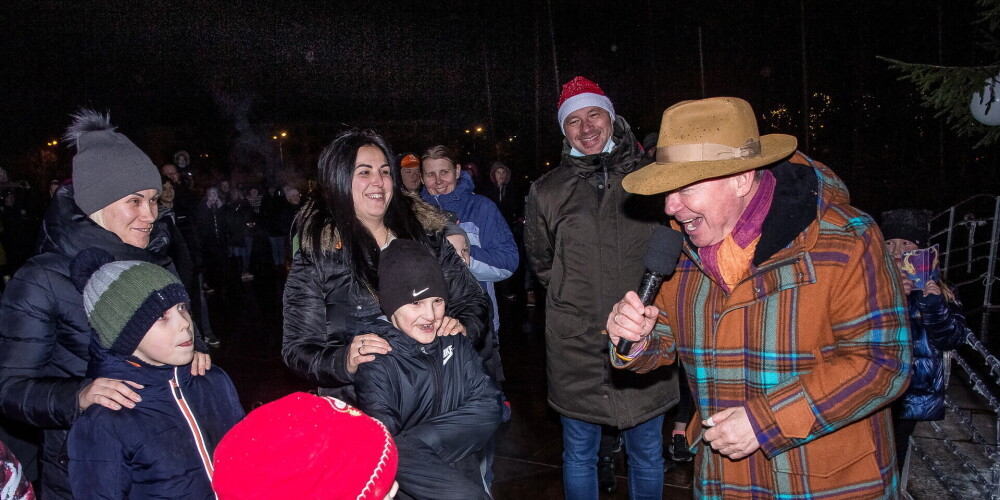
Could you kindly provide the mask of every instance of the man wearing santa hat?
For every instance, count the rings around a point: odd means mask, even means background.
[[[664,412],[679,401],[675,370],[670,369],[641,374],[611,369],[608,359],[608,340],[602,332],[607,314],[622,294],[637,287],[644,273],[643,258],[649,238],[661,220],[663,197],[639,197],[625,192],[621,183],[625,175],[639,168],[642,151],[628,123],[615,113],[613,104],[596,83],[579,76],[564,85],[558,106],[558,121],[565,136],[560,165],[533,183],[526,206],[525,241],[528,258],[542,285],[546,287],[546,343],[549,404],[561,415],[563,430],[563,474],[566,499],[598,499],[598,454],[603,426],[621,429],[628,459],[628,487],[631,498],[661,498],[664,472],[662,429]]]

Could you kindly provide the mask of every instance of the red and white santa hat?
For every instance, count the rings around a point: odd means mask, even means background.
[[[577,76],[562,86],[562,90],[558,104],[558,119],[561,130],[565,136],[564,121],[569,115],[578,110],[587,107],[596,106],[608,111],[612,121],[616,118],[613,104],[597,84],[581,76]]]
[[[382,423],[338,399],[297,392],[255,409],[225,435],[215,450],[213,486],[220,500],[284,498],[382,500],[393,487],[397,466],[397,452],[393,439]]]

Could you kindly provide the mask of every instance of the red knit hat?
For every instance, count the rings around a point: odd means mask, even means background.
[[[382,500],[392,488],[397,468],[397,451],[393,440],[383,424],[338,399],[297,392],[257,408],[225,435],[215,451],[213,486],[220,500],[285,498]]]
[[[577,76],[563,85],[558,105],[558,120],[562,131],[565,136],[564,120],[571,114],[580,109],[592,106],[596,106],[606,110],[613,121],[616,115],[612,103],[597,84],[581,76]]]

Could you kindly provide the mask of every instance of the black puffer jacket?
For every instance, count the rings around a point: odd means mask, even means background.
[[[0,309],[0,410],[5,416],[43,429],[42,451],[40,455],[42,492],[44,498],[71,498],[65,461],[61,457],[68,429],[78,415],[78,392],[92,380],[86,377],[91,331],[83,306],[81,294],[75,288],[69,275],[69,263],[80,250],[92,247],[104,248],[118,260],[140,260],[155,263],[176,272],[168,257],[123,243],[115,234],[100,227],[78,208],[73,199],[72,185],[59,188],[45,216],[41,230],[39,254],[26,262],[13,277],[5,291]],[[155,226],[151,241],[160,237],[161,226]],[[204,345],[197,339],[199,351],[206,352]]]
[[[393,436],[402,434],[419,439],[429,445],[447,462],[453,462],[482,448],[501,422],[501,404],[498,390],[485,372],[481,360],[467,337],[459,335],[437,337],[431,344],[421,344],[384,321],[375,331],[389,342],[393,350],[371,362],[361,364],[355,377],[359,409],[384,423]]]
[[[310,244],[304,242],[294,256],[283,297],[284,322],[282,355],[286,365],[295,372],[320,386],[320,395],[336,397],[352,404],[356,403],[353,386],[354,378],[346,369],[348,346],[356,334],[371,332],[382,314],[375,293],[354,281],[339,249],[339,236],[333,228],[324,242],[324,255],[315,256],[309,252]],[[427,232],[431,252],[437,256],[449,288],[447,315],[455,318],[465,327],[468,337],[476,346],[485,341],[489,333],[489,311],[488,298],[468,268],[441,233],[448,220],[441,212],[411,196],[415,214]],[[307,218],[320,216],[306,205],[301,216]]]
[[[525,230],[526,253],[542,285],[547,288],[545,337],[549,404],[564,416],[588,422],[627,428],[649,420],[677,403],[678,395],[675,369],[671,367],[645,375],[613,369],[608,361],[608,340],[602,331],[611,308],[628,290],[636,290],[644,272],[643,259],[649,238],[656,227],[665,218],[663,196],[641,196],[626,193],[620,183],[626,174],[636,169],[641,154],[637,143],[625,119],[618,117],[614,123],[613,136],[616,146],[611,152],[579,157],[570,156],[570,145],[564,140],[562,164],[533,183],[526,207]]]
[[[478,467],[467,468],[459,461],[478,463],[477,455],[492,437],[501,420],[502,412],[499,391],[484,370],[481,359],[467,337],[460,335],[437,337],[430,344],[421,344],[384,322],[375,332],[387,340],[393,348],[391,352],[359,367],[355,380],[360,409],[383,423],[395,438],[400,456],[400,466],[396,477],[402,491],[415,498],[489,498],[482,486],[482,478]],[[426,469],[439,467],[460,470],[464,480],[455,478],[445,481],[434,481],[436,472],[429,473]],[[414,463],[424,465],[413,468]]]

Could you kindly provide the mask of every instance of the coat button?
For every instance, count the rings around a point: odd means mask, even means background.
[[[754,292],[759,294],[761,291],[762,290],[758,287],[755,287],[754,290]]]

